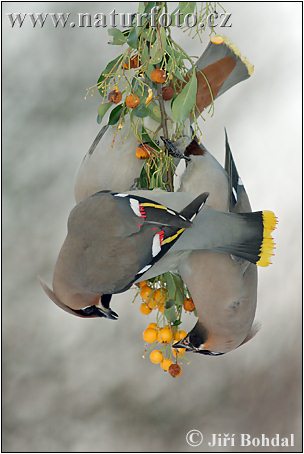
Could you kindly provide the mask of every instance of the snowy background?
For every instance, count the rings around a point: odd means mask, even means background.
[[[5,14],[12,12],[91,12],[136,11],[136,3],[48,3],[4,2],[3,9],[3,211],[4,219],[3,310],[3,451],[199,451],[186,445],[185,434],[191,429],[198,429],[207,435],[213,433],[288,434],[296,433],[296,449],[300,450],[301,260],[301,2],[225,3],[225,9],[232,13],[233,26],[226,33],[256,67],[253,77],[227,92],[216,101],[215,116],[204,123],[205,145],[222,163],[224,158],[224,125],[228,131],[232,150],[254,210],[273,209],[279,218],[279,227],[275,234],[277,248],[272,267],[260,270],[257,319],[262,322],[262,329],[255,339],[233,353],[216,358],[193,355],[181,378],[175,380],[142,358],[143,346],[141,335],[147,321],[131,303],[132,291],[114,298],[113,307],[121,315],[118,322],[78,319],[59,310],[43,293],[35,277],[39,274],[50,282],[54,264],[65,234],[67,216],[73,205],[73,179],[80,162],[100,128],[96,122],[98,95],[84,100],[85,88],[94,84],[105,64],[117,54],[119,48],[106,45],[108,39],[106,29],[82,28],[54,29],[52,25],[33,29],[29,22],[20,29],[11,27]],[[181,33],[178,40],[193,55],[200,55],[205,47]],[[222,448],[223,451],[243,451],[247,448]],[[267,448],[276,452],[285,448]]]

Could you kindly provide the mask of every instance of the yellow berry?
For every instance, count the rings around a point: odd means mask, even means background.
[[[175,334],[174,339],[175,341],[179,341],[183,339],[187,336],[187,332],[183,330],[178,330]]]
[[[151,309],[156,309],[157,307],[157,303],[153,297],[151,298],[150,299],[147,304],[148,304]]]
[[[136,149],[136,157],[139,159],[147,159],[153,154],[154,150],[153,148],[146,144],[140,144]]]
[[[179,358],[184,356],[186,351],[186,349],[184,348],[172,348],[172,352],[174,357],[179,357]]]
[[[161,335],[160,330],[158,331],[157,340],[160,344],[161,343],[163,342]]]
[[[150,298],[152,294],[153,291],[149,286],[145,285],[146,286],[142,286],[140,291],[140,295],[143,301],[147,302]]]
[[[142,281],[137,284],[139,286],[137,287],[143,288],[141,287],[147,286],[147,281]]]
[[[140,307],[140,312],[145,315],[149,315],[150,314],[152,310],[150,308],[146,303],[142,303]]]
[[[160,336],[163,342],[168,343],[172,341],[173,337],[171,329],[168,325],[160,330]]]
[[[172,360],[171,360],[168,358],[164,358],[160,364],[160,366],[164,371],[168,371],[169,367],[170,367],[172,363],[173,364]]]
[[[158,329],[157,323],[150,323],[147,328],[152,328],[156,330]]]
[[[150,360],[153,364],[157,364],[161,363],[163,359],[163,355],[161,351],[159,350],[153,350],[150,354],[149,356]]]
[[[162,305],[166,302],[167,296],[167,292],[166,290],[161,288],[162,289],[159,289],[155,290],[153,297],[155,301],[156,301],[158,305]]]
[[[156,341],[157,337],[157,330],[152,328],[148,328],[144,330],[143,335],[143,340],[148,343],[152,343]]]

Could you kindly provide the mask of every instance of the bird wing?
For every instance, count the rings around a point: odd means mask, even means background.
[[[242,181],[237,170],[233,156],[231,150],[228,139],[227,132],[225,128],[225,169],[228,175],[228,182],[229,186],[230,198],[229,208],[231,212],[239,213],[242,212],[252,212],[251,207],[248,196]]]

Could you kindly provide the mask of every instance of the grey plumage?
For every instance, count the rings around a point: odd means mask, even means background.
[[[238,49],[230,41],[225,38],[223,43],[219,45],[210,42],[202,55],[196,63],[197,68],[203,71],[207,67],[217,62],[226,58],[231,58],[235,63],[233,70],[225,80],[219,89],[217,97],[221,95],[235,85],[249,78],[253,71],[253,66],[243,57],[241,55]],[[218,73],[214,73],[214,77],[218,77]]]
[[[152,202],[151,200],[133,195],[105,192],[99,192],[77,204],[71,212],[68,221],[68,232],[58,257],[55,268],[53,280],[53,290],[49,289],[44,282],[42,285],[49,297],[61,308],[68,307],[66,312],[72,312],[79,316],[91,315],[96,311],[92,306],[102,305],[101,295],[109,295],[122,292],[130,287],[136,278],[142,274],[146,268],[152,266],[161,256],[167,252],[181,234],[193,224],[187,218],[192,219],[203,206],[208,194],[202,194],[194,199],[178,213],[173,210]],[[102,307],[104,315],[109,315],[109,307]],[[82,310],[88,307],[85,315]],[[167,238],[171,240],[166,243]]]
[[[197,323],[182,342],[177,343],[175,347],[185,347],[191,351],[210,355],[215,355],[228,352],[238,347],[246,342],[256,334],[257,330],[254,320],[257,301],[257,266],[245,260],[237,258],[229,254],[196,251],[189,254],[185,260],[180,262],[178,271],[188,288],[195,304],[198,317]],[[251,212],[251,206],[243,184],[239,184],[240,179],[235,165],[226,134],[226,147],[225,168],[227,172],[228,181],[229,207],[231,211],[238,213],[242,211]],[[208,182],[204,181],[202,186],[208,186]]]

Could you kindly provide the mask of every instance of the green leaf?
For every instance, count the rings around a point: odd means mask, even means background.
[[[196,5],[196,2],[179,2],[179,6],[180,14],[184,16],[184,15],[194,13]]]
[[[139,14],[142,14],[145,10],[145,3],[143,2],[139,2],[138,11]]]
[[[124,106],[122,105],[124,104],[120,104],[111,111],[108,123],[110,125],[115,125],[119,120]]]
[[[99,107],[98,108],[98,116],[101,122],[104,116],[109,109],[113,104],[110,102],[106,103],[101,103]]]
[[[183,281],[179,275],[173,274],[173,279],[175,283],[176,289],[175,301],[176,305],[181,306],[182,306],[185,298],[184,289],[184,285]]]
[[[145,166],[147,164],[145,164],[142,169],[140,176],[138,180],[138,189],[146,189],[148,186],[149,181],[148,180],[147,172]]]
[[[160,63],[164,55],[162,48],[156,44],[155,43],[150,53],[151,61],[150,59],[151,64],[155,64],[153,65]]]
[[[174,302],[173,300],[169,300],[167,301],[166,301],[165,305],[165,309],[169,309],[176,304]]]
[[[149,116],[155,121],[160,123],[161,121],[161,114],[159,106],[154,102],[152,100],[152,102],[148,104],[147,109],[149,113]]]
[[[145,90],[138,80],[137,78],[133,78],[132,81],[131,85],[132,89],[132,93],[137,94],[141,99],[144,95],[144,92]]]
[[[146,45],[141,53],[141,61],[142,65],[144,65],[148,62],[150,57],[149,56],[149,51],[147,46]]]
[[[146,74],[151,80],[151,72],[155,69],[153,65],[151,64],[149,64],[147,70],[146,69]]]
[[[175,300],[175,304],[178,306],[182,306],[184,301],[184,295],[183,288],[177,287],[176,292]]]
[[[160,43],[163,50],[164,52],[166,48],[167,39],[166,30],[164,27],[160,27]]]
[[[108,63],[106,67],[102,72],[97,82],[97,86],[108,76],[110,72],[122,56],[122,54],[120,54],[120,55]],[[98,88],[99,92],[102,95],[100,96],[104,96],[104,90],[100,88]],[[111,75],[110,77],[112,77]]]
[[[156,6],[157,2],[143,2],[146,4],[144,12],[149,14],[150,13],[152,8]]]
[[[114,39],[108,44],[117,45],[121,45],[126,43],[127,39],[127,38],[123,33],[122,31],[116,28],[111,28],[109,29],[108,30],[108,34]]]
[[[164,314],[169,323],[174,322],[175,322],[177,316],[175,308],[175,304],[168,309],[165,309]]]
[[[130,32],[127,40],[127,44],[132,48],[137,49],[138,43],[138,31],[137,27],[133,27]]]
[[[176,67],[173,72],[173,73],[177,78],[178,79],[183,82],[185,82],[185,81],[184,77],[182,73],[178,67]]]
[[[156,64],[160,63],[163,58],[165,54],[166,46],[166,40],[167,40],[165,28],[161,26],[160,31],[161,32],[157,35],[157,39],[153,45],[153,47],[150,53],[151,61],[151,63],[155,65]]]
[[[181,320],[177,320],[175,321],[174,321],[172,325],[174,326],[178,326],[183,323],[182,322]]]
[[[183,281],[179,275],[171,273],[176,286],[182,289],[184,288],[184,284]]]
[[[168,295],[170,300],[174,300],[175,298],[176,288],[175,283],[173,277],[174,276],[170,273],[166,273],[165,275],[168,292]]]
[[[141,136],[142,143],[146,143],[153,144],[152,140],[144,127],[142,125],[142,129]]]
[[[184,23],[184,19],[185,15],[190,13],[194,13],[196,6],[196,2],[179,2],[179,5],[171,14],[172,21],[171,26],[175,26],[179,22],[180,26]],[[178,22],[178,20],[176,14],[179,10],[180,17]]]
[[[148,116],[149,116],[149,112],[146,106],[144,105],[139,105],[137,108],[133,109],[133,111],[134,115],[140,118],[144,118]]]
[[[173,119],[177,122],[181,122],[185,121],[188,117],[196,102],[197,84],[197,80],[195,71],[194,69],[191,78],[174,100],[172,103],[172,113]]]

